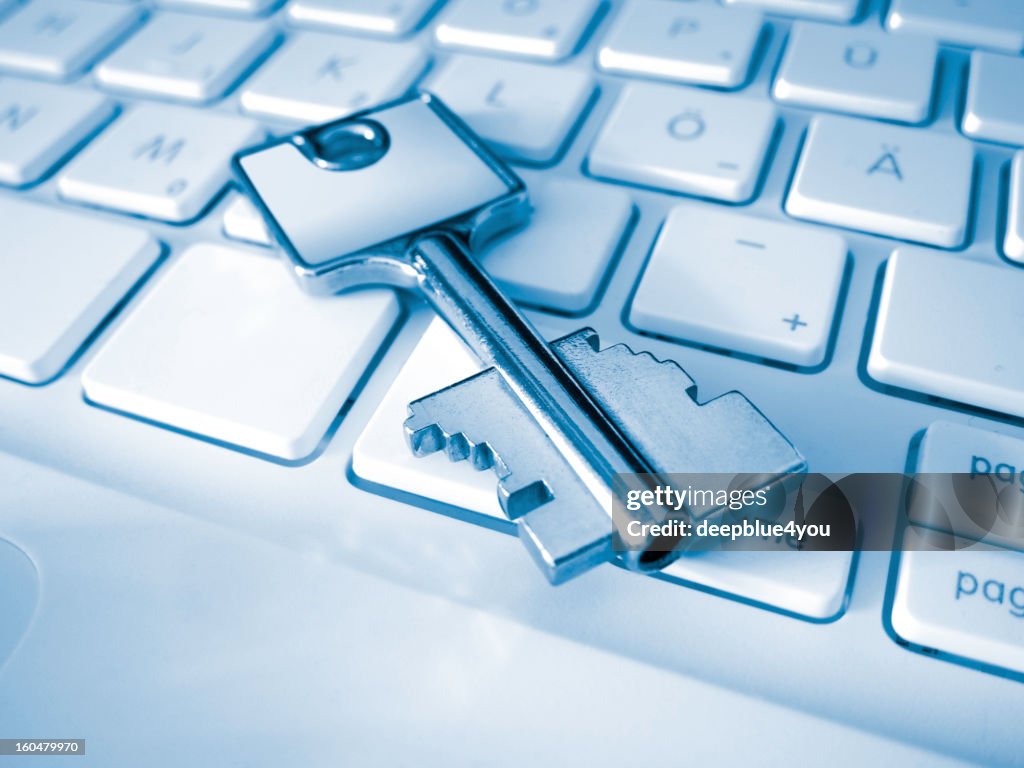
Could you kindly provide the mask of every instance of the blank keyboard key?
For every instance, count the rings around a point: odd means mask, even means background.
[[[0,259],[0,374],[31,384],[40,384],[57,376],[106,316],[111,313],[154,263],[160,254],[159,244],[144,230],[9,197],[0,198],[0,219],[3,223],[4,244]]]
[[[0,80],[0,184],[19,186],[34,183],[112,117],[115,111],[114,105],[98,94],[49,84],[7,78]]]
[[[783,60],[775,81],[773,93],[777,100],[802,106],[817,107],[873,117],[916,123],[926,120],[929,114],[939,46],[933,40],[909,36],[896,38],[879,31],[869,31],[859,27],[850,28],[821,24],[797,23],[792,28]]]
[[[847,244],[837,235],[791,224],[779,223],[693,205],[673,208],[662,228],[631,305],[630,322],[641,330],[801,366],[816,366],[825,359],[847,256]]]
[[[309,32],[293,35],[286,45],[243,88],[240,99],[242,108],[250,114],[291,120],[305,124],[325,122],[398,98],[410,88],[426,67],[429,59],[420,47]]]
[[[272,246],[272,238],[262,216],[247,196],[231,191],[229,201],[224,212],[222,222],[224,234],[231,239],[253,244],[265,246]]]
[[[625,87],[589,153],[587,170],[597,177],[733,202],[744,202],[753,196],[775,130],[776,114],[771,104],[759,100],[676,86],[633,83]]]
[[[507,521],[498,504],[494,472],[474,470],[470,462],[451,463],[443,452],[416,458],[407,446],[402,429],[409,402],[478,372],[481,364],[441,320],[432,321],[355,444],[351,466],[356,476],[370,483],[475,513],[492,525]],[[718,552],[679,560],[663,573],[667,580],[710,587],[739,599],[749,600],[813,619],[830,619],[842,610],[853,559],[850,552],[761,552]]]
[[[892,0],[885,24],[891,32],[904,32],[932,37],[944,42],[972,47],[977,46],[1018,53],[1024,48],[1024,4],[1016,0]]]
[[[537,64],[496,60],[472,56],[458,56],[450,59],[424,86],[435,93],[476,131],[502,153],[516,160],[539,163],[552,161],[566,141],[594,93],[594,82],[587,71],[565,68],[557,69]]]
[[[953,249],[964,242],[971,196],[974,156],[970,143],[959,137],[843,117],[819,116],[812,119],[786,204],[786,212],[795,217]]]
[[[453,0],[445,10],[435,29],[435,36],[438,43],[444,46],[491,51],[547,60],[556,60],[564,58],[574,51],[591,22],[598,8],[598,0]]]
[[[64,80],[78,74],[115,43],[139,21],[141,14],[135,7],[87,0],[33,0],[15,11],[0,24],[0,70],[23,72],[51,79]]]
[[[861,0],[723,0],[724,4],[739,7],[752,7],[762,9],[766,12],[838,22],[850,22],[857,14]]]
[[[892,627],[902,639],[922,647],[956,655],[965,659],[1024,673],[1024,646],[1021,642],[1021,633],[1024,628],[1024,554],[999,548],[977,547],[955,551],[942,551],[939,546],[930,544],[930,534],[925,530],[913,526],[906,529],[891,613]]]
[[[867,366],[868,374],[881,383],[1024,418],[1024,357],[1020,353],[1020,330],[1024,322],[1024,272],[1012,267],[989,264],[918,248],[900,248],[888,259]]]
[[[1013,159],[1011,167],[1006,230],[1004,242],[1004,252],[1008,259],[1024,264],[1024,149],[1016,153]]]
[[[141,104],[119,119],[58,175],[58,189],[66,199],[177,223],[194,219],[224,187],[230,175],[229,159],[237,151],[262,139],[265,132],[255,124],[242,118],[166,105]]]
[[[287,14],[290,21],[301,26],[332,28],[388,37],[401,37],[417,27],[429,10],[437,4],[437,0],[346,0],[342,3],[335,0],[291,0],[287,7]]]
[[[632,199],[622,190],[590,183],[560,180],[536,183],[530,178],[531,200],[534,210],[529,227],[512,237],[503,239],[482,254],[481,259],[488,272],[514,300],[569,313],[582,312],[590,306],[619,247],[633,214]]]
[[[744,10],[730,10],[710,5],[681,5],[673,0],[638,0],[622,9],[598,51],[598,65],[605,71],[732,88],[738,87],[746,80],[751,60],[762,30],[761,13]]]
[[[1024,146],[1024,58],[999,54],[976,51],[971,54],[970,73],[962,125],[963,132],[972,138]]]
[[[366,290],[339,297],[312,297],[303,292],[277,258],[212,244],[199,244],[181,253],[127,318],[117,328],[82,374],[84,393],[91,402],[170,427],[286,460],[297,460],[312,453],[359,382],[399,315],[399,304],[392,290]]]
[[[268,49],[277,35],[272,28],[262,23],[211,18],[172,13],[165,13],[156,17],[96,69],[96,78],[104,86],[112,90],[150,95],[193,102],[206,102],[220,97],[248,70],[256,59]]]

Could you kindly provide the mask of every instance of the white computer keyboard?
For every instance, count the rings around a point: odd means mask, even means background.
[[[398,347],[409,360],[386,357],[405,310],[393,293],[381,289],[329,300],[305,297],[277,262],[255,210],[229,186],[228,157],[270,133],[347,114],[422,86],[435,91],[524,173],[537,211],[530,228],[480,255],[491,272],[552,338],[587,323],[606,338],[679,360],[698,381],[703,399],[736,387],[751,396],[821,471],[968,471],[973,457],[1024,472],[1024,357],[1005,353],[1020,346],[1024,245],[1024,5],[1011,1],[734,0],[725,2],[550,0],[360,0],[342,4],[321,0],[177,0],[156,6],[81,0],[0,3],[0,212],[5,244],[0,260],[0,376],[1,448],[64,468],[88,465],[91,474],[142,492],[149,440],[178,441],[184,454],[197,439],[291,468],[317,460],[355,399],[363,406],[343,438],[354,484],[501,527],[490,476],[406,454],[400,433],[405,402],[475,369],[444,329],[416,317]],[[949,563],[915,552],[874,585],[882,638],[1015,680],[1024,672],[1020,646],[1023,555],[1007,549],[994,571],[1004,586],[1002,605],[958,591]],[[847,554],[773,558],[731,555],[680,562],[664,578],[799,618],[822,622],[842,618],[854,595],[854,559]],[[133,457],[118,457],[95,431],[127,415],[138,420]],[[40,427],[49,412],[70,418],[74,440]]]

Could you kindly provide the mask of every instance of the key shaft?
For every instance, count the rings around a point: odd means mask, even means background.
[[[652,474],[653,469],[596,403],[532,325],[504,296],[459,241],[445,233],[435,233],[416,241],[410,252],[423,296],[487,366],[497,369],[598,503],[611,517],[614,476],[621,473]],[[619,554],[630,568],[657,567],[660,559],[644,558],[644,548],[633,548]],[[594,558],[608,559],[609,551],[593,551]]]

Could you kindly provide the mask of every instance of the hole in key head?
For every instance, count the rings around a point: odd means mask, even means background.
[[[338,171],[350,171],[365,168],[379,161],[389,150],[390,138],[384,126],[376,121],[368,119],[356,119],[321,126],[295,135],[293,141],[311,162],[324,169]]]

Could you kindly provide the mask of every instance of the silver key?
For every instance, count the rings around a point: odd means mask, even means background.
[[[571,471],[578,488],[565,502],[571,513],[550,516],[549,525],[534,533],[533,550],[555,582],[613,557],[611,513],[616,475],[655,473],[655,466],[574,372],[499,291],[469,253],[487,240],[525,223],[530,211],[525,186],[460,120],[431,95],[420,95],[289,136],[235,156],[235,168],[244,189],[253,197],[303,285],[316,293],[337,292],[371,283],[417,289],[486,364],[499,373],[509,401],[529,416]],[[627,566],[640,569],[662,566],[669,556],[653,557],[642,541],[620,555]],[[584,508],[594,505],[606,512],[600,527]],[[640,510],[639,518],[653,519],[655,511]]]
[[[521,538],[549,580],[556,584],[581,572],[593,558],[608,559],[613,531],[607,512],[589,497],[570,467],[510,389],[496,368],[489,369],[409,404],[410,415],[404,426],[414,454],[421,456],[444,450],[452,461],[469,460],[478,470],[493,469],[498,477],[499,502],[506,515],[517,522]],[[584,329],[551,344],[557,356],[657,473],[735,474],[748,469],[768,482],[804,471],[804,460],[787,441],[743,395],[733,391],[702,405],[695,400],[696,383],[677,364],[634,352],[622,344],[600,350],[598,335],[592,329]]]

